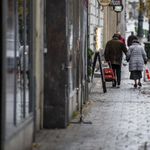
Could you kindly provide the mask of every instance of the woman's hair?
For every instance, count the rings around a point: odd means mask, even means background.
[[[132,39],[132,43],[139,43],[138,39],[134,39],[133,41]]]

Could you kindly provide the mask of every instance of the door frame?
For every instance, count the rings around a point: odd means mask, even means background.
[[[6,0],[2,0],[2,4],[0,9],[1,10],[0,13],[1,22],[2,22],[0,25],[0,35],[1,33],[0,47],[1,51],[0,52],[0,99],[1,97],[0,106],[0,149],[3,150],[4,150],[4,145],[5,129],[5,91],[6,93],[5,89],[6,85],[5,80],[6,82],[5,71],[4,73],[6,61],[5,59],[6,53],[5,48],[6,50],[6,25],[5,27],[6,23],[6,6],[7,2]]]

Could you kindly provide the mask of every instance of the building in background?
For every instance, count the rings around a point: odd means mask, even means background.
[[[138,16],[139,18],[138,5],[140,4],[138,0],[126,0],[125,4],[126,2],[126,36],[127,34],[126,40],[131,33],[132,30],[136,36],[138,33]],[[143,14],[143,23],[142,21],[143,27],[143,38],[147,38],[147,36],[149,29],[149,25],[148,20]]]

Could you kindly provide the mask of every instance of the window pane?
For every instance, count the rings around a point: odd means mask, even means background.
[[[18,43],[16,44],[20,46],[18,47],[17,52],[17,67],[18,71],[16,72],[18,72],[17,85],[17,92],[16,90],[17,94],[16,101],[17,102],[16,106],[17,110],[16,115],[17,115],[16,120],[17,118],[17,123],[19,123],[23,118],[23,81],[22,76],[21,63],[23,59],[21,58],[20,54],[21,48],[23,44],[23,2],[22,0],[18,0],[17,3],[17,8],[18,14],[17,14],[18,30],[17,28],[19,40],[17,41]]]
[[[26,98],[25,102],[26,102],[25,106],[26,108],[26,118],[29,114],[29,58],[30,54],[29,56],[30,52],[29,54],[30,46],[30,39],[31,39],[29,27],[30,27],[30,17],[29,4],[29,0],[26,0],[26,39],[27,37],[26,42],[26,47],[24,55],[25,53],[25,61],[26,69],[25,67],[26,71],[25,78],[26,78],[25,80],[26,84],[25,82],[26,86],[25,84],[26,91],[25,89],[26,94]]]
[[[73,55],[73,0],[69,0],[69,38],[70,52],[70,64],[71,68],[69,70],[69,85],[70,93],[73,89],[73,63],[72,59]]]
[[[29,112],[29,51],[30,47],[29,45],[30,41],[29,26],[30,28],[29,15],[29,0],[18,0],[17,6],[18,10],[18,24],[19,22],[18,34],[19,40],[17,44],[20,45],[18,51],[17,49],[18,59],[18,70],[17,94],[17,122],[19,122],[24,118],[28,116]],[[24,13],[25,10],[25,15]]]
[[[6,68],[7,66],[6,79],[7,79],[6,82],[6,130],[7,132],[6,134],[7,136],[12,129],[14,124],[14,93],[15,89],[14,82],[15,76],[14,78],[15,72],[14,65],[15,59],[15,55],[14,46],[15,42],[14,39],[15,35],[14,26],[14,0],[8,0],[7,5],[7,14],[6,19],[7,17],[6,34]]]

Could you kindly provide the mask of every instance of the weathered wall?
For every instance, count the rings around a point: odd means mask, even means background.
[[[47,49],[47,53],[45,53],[44,58],[44,111],[44,128],[61,128],[66,127],[68,119],[67,117],[68,109],[68,70],[67,72],[68,60],[67,41],[68,31],[66,31],[66,23],[67,13],[66,9],[67,5],[66,6],[66,1],[47,0],[46,3],[46,29]]]
[[[14,137],[9,140],[7,140],[7,143],[5,145],[5,150],[26,150],[32,147],[33,137],[33,121],[31,122],[26,126],[24,128],[23,127],[21,131],[14,134],[13,136]]]

